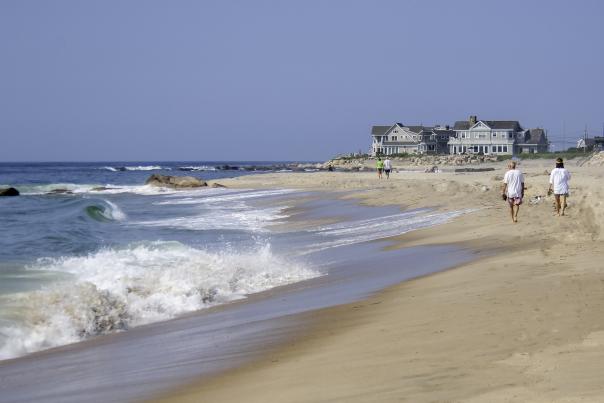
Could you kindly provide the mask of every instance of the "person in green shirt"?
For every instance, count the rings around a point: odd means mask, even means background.
[[[376,166],[378,174],[378,178],[381,179],[384,166],[384,162],[382,161],[380,157],[378,157],[376,164]]]

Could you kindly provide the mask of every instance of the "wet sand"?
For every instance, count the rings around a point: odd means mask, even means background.
[[[604,167],[566,163],[573,176],[567,217],[553,217],[552,197],[545,197],[553,161],[530,161],[521,163],[528,187],[517,224],[511,221],[506,204],[501,201],[499,188],[506,162],[495,164],[496,171],[458,174],[450,172],[434,173],[400,172],[378,182],[375,173],[268,174],[234,179],[224,184],[242,187],[286,187],[353,191],[351,196],[373,205],[397,204],[405,208],[437,206],[445,210],[473,207],[477,210],[443,226],[417,231],[400,236],[395,247],[449,244],[484,252],[488,255],[452,270],[401,283],[362,301],[305,314],[311,322],[305,335],[249,364],[216,377],[206,378],[172,392],[158,401],[334,402],[604,402],[604,306],[604,252],[601,230],[604,219]]]

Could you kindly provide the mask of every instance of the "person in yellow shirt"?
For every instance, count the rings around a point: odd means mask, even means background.
[[[384,167],[384,163],[379,156],[376,163],[376,166],[379,180],[380,179],[382,179],[382,174]]]

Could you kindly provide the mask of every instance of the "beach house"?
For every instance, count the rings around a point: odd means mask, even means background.
[[[450,138],[448,145],[450,154],[492,154],[499,155],[514,154],[516,142],[520,138],[524,139],[525,131],[521,126],[518,121],[496,121],[478,120],[476,116],[471,116],[467,121],[457,121],[454,126],[455,136]]]
[[[533,128],[535,129],[526,130],[523,137],[519,139],[515,145],[515,149],[517,154],[528,153],[536,153],[547,152],[549,149],[549,142],[545,130],[541,128]]]
[[[416,154],[474,154],[497,155],[512,155],[526,153],[548,152],[549,144],[545,130],[540,128],[524,130],[518,121],[490,120],[480,120],[475,116],[471,116],[468,120],[455,122],[453,127],[438,125],[434,127],[418,126],[412,126],[396,123],[391,126],[372,126],[372,138],[371,155]]]
[[[455,135],[455,132],[447,127],[435,126],[437,127],[428,127],[420,125],[408,126],[401,123],[396,123],[391,126],[372,126],[372,143],[371,152],[372,156],[379,155],[412,154],[444,154],[448,153],[448,142],[450,137]]]

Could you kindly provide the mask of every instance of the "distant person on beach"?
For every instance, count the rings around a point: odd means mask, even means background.
[[[381,179],[384,166],[384,162],[382,161],[380,157],[378,157],[376,164],[377,171],[378,175],[378,178]]]
[[[552,170],[550,174],[548,196],[553,192],[555,198],[556,214],[559,216],[564,216],[566,207],[567,207],[566,201],[569,191],[569,185],[568,183],[571,177],[569,171],[564,168],[563,158],[556,158],[556,167]]]
[[[389,179],[389,176],[392,169],[391,161],[387,156],[386,159],[384,161],[384,172],[386,176],[387,179]]]
[[[516,162],[511,160],[508,166],[509,170],[505,173],[502,186],[502,198],[508,202],[510,209],[511,218],[515,224],[518,220],[518,216],[519,208],[522,203],[522,200],[524,196],[524,178],[522,172],[516,168]]]

